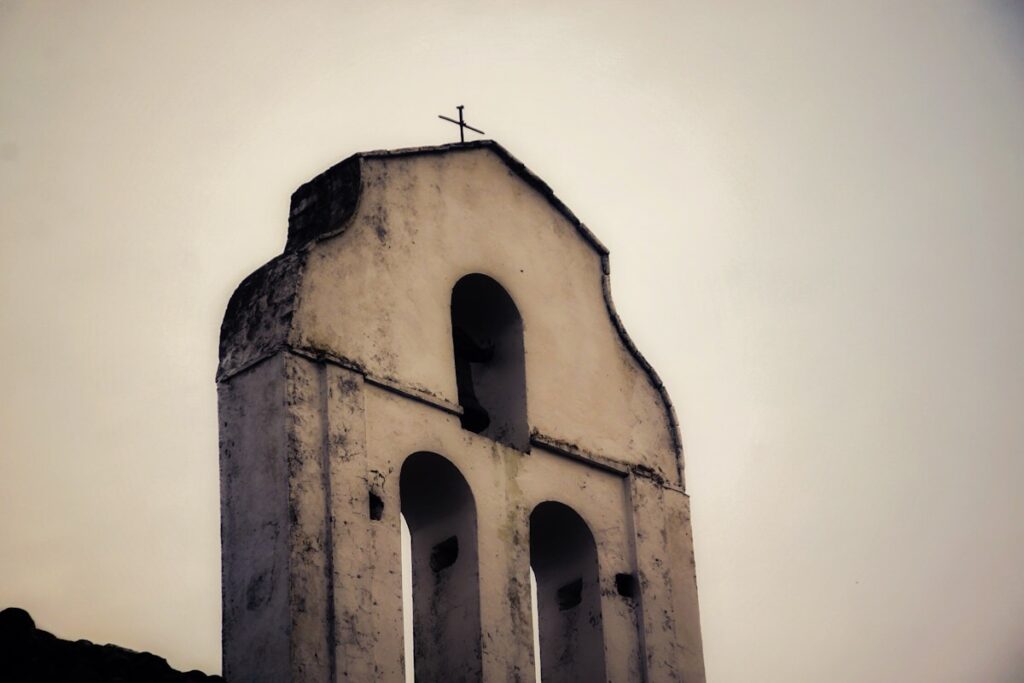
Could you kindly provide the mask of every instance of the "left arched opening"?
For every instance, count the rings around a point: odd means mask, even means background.
[[[480,638],[479,571],[475,501],[468,484],[460,472],[450,461],[434,453],[421,452],[409,456],[403,464],[400,476],[401,511],[409,530],[409,563],[411,567],[411,592],[414,672],[416,681],[480,681],[482,672]]]

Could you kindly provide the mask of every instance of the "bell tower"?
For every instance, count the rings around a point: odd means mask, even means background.
[[[404,681],[403,606],[412,603],[415,680],[428,683],[534,681],[532,604],[536,603],[542,681],[703,682],[704,672],[689,514],[677,422],[664,386],[627,336],[610,300],[607,251],[541,180],[493,141],[356,154],[308,182],[293,194],[285,250],[244,280],[230,299],[222,326],[218,375],[222,517],[223,662],[229,681]],[[412,595],[403,599],[401,517],[411,534]]]

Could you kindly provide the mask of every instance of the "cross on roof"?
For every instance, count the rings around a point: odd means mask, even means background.
[[[460,142],[465,143],[464,134],[464,130],[467,128],[481,134],[485,134],[483,131],[471,126],[463,121],[463,113],[464,105],[457,105],[459,119],[457,120],[441,115],[437,115],[442,119],[457,124],[460,128]]]

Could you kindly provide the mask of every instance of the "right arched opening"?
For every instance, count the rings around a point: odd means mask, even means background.
[[[409,456],[403,464],[400,475],[401,512],[409,529],[412,595],[414,680],[427,683],[438,681],[467,682],[480,681],[482,673],[477,524],[474,499],[468,484],[456,467],[442,456],[421,451]]]
[[[525,366],[522,319],[518,309],[506,290],[492,278],[481,274],[470,274],[461,278],[452,289],[451,313],[455,369],[459,402],[463,410],[462,427],[523,451],[529,450],[529,431],[526,412]]]
[[[567,683],[575,681],[605,681],[605,670],[600,588],[596,544],[589,527],[576,512],[564,504],[548,501],[537,505],[530,517],[530,562],[536,576],[541,674],[544,683]]]

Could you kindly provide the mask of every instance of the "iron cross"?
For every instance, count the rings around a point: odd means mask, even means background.
[[[464,130],[467,128],[483,135],[484,131],[475,128],[464,122],[463,115],[463,105],[457,105],[459,119],[457,120],[441,115],[437,115],[442,119],[457,124],[460,128],[460,142],[465,143],[464,134]]]

